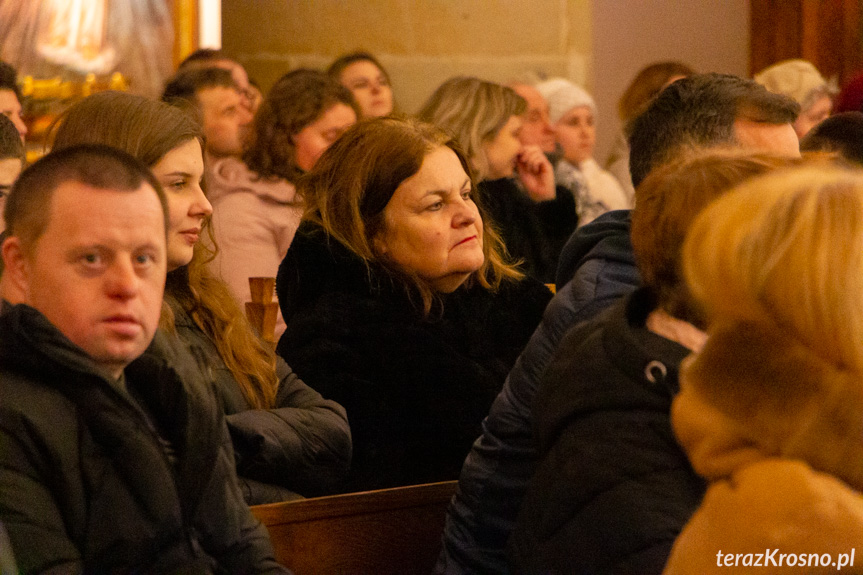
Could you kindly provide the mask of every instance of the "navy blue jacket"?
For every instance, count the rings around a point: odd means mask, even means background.
[[[509,541],[511,572],[535,574],[661,574],[675,539],[701,501],[705,487],[673,435],[669,416],[672,399],[678,392],[678,367],[689,350],[646,329],[646,319],[655,306],[655,299],[647,288],[638,290],[599,316],[572,328],[562,340],[536,392],[533,409],[534,430],[541,457],[524,497],[516,526]]]
[[[475,443],[462,468],[458,489],[447,515],[442,550],[435,573],[507,573],[505,547],[516,518],[527,484],[537,467],[537,453],[531,425],[531,410],[538,383],[564,335],[576,323],[590,318],[636,288],[640,282],[629,239],[630,211],[609,211],[576,231],[563,249],[557,275],[558,292],[546,308],[542,321],[514,366],[483,424],[483,433]]]

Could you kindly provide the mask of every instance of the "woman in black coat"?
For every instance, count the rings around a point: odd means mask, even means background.
[[[354,442],[353,464],[345,490],[364,490],[456,478],[491,403],[520,352],[537,325],[551,294],[538,282],[526,279],[503,260],[500,239],[483,221],[473,192],[470,166],[454,142],[429,124],[384,118],[356,125],[331,147],[299,187],[308,207],[304,220],[279,270],[277,290],[287,328],[276,349],[309,385],[346,408]]]

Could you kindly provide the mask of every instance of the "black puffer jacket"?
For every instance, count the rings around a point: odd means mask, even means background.
[[[647,316],[655,307],[655,300],[646,289],[640,289],[591,321],[574,326],[564,337],[540,384],[532,409],[541,461],[523,498],[518,522],[509,543],[512,573],[558,574],[661,574],[674,540],[700,503],[706,485],[695,473],[671,431],[670,403],[678,391],[678,368],[688,349],[649,331],[645,326]]]
[[[394,285],[382,269],[367,269],[362,261],[312,223],[302,224],[278,272],[277,291],[287,327],[277,350],[313,389],[345,406],[352,431],[354,451],[351,475],[345,490],[371,489],[456,478],[464,458],[480,429],[480,424],[505,377],[538,322],[551,294],[540,284],[532,280],[505,284],[497,294],[479,287],[468,289],[463,287],[444,297],[443,311],[425,319],[400,285]]]
[[[251,408],[230,371],[222,359],[213,341],[198,327],[187,313],[175,307],[176,328],[179,336],[208,367],[208,375],[225,414],[235,453],[240,484],[247,502],[251,505],[297,498],[297,494],[308,497],[328,494],[348,473],[351,457],[351,435],[344,409],[334,401],[326,400],[302,381],[281,358],[277,357],[276,369],[279,380],[276,408],[264,410]]]
[[[158,335],[146,353],[125,369],[125,381],[131,395],[99,374],[94,363],[33,308],[18,304],[0,316],[0,519],[6,526],[20,570],[25,573],[45,571],[103,573],[285,573],[275,561],[266,531],[251,515],[238,488],[230,440],[216,401],[201,379],[199,369],[178,343],[170,346]],[[160,437],[173,446],[173,463]]]

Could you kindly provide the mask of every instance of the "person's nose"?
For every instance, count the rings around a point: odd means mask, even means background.
[[[240,125],[243,126],[250,124],[253,118],[253,115],[249,107],[245,106],[240,106]]]
[[[189,214],[194,217],[204,218],[212,214],[213,210],[212,206],[205,194],[200,184],[195,184],[193,192],[194,196],[193,202],[190,206]]]
[[[373,82],[370,84],[371,90],[371,94],[373,95],[377,95],[381,92],[382,86],[377,82]]]
[[[472,202],[462,198],[459,202],[453,218],[453,227],[459,228],[468,226],[473,224],[480,218],[476,206]]]
[[[126,300],[135,297],[138,292],[140,279],[137,273],[134,263],[133,256],[131,255],[124,257],[117,257],[111,264],[106,275],[106,288],[109,296],[116,299]]]

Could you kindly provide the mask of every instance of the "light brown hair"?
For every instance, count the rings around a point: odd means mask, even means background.
[[[647,66],[638,73],[624,92],[618,103],[618,113],[621,120],[627,122],[640,113],[655,96],[667,85],[669,80],[677,76],[687,77],[696,73],[694,69],[681,62],[669,61],[665,62],[658,62]]]

